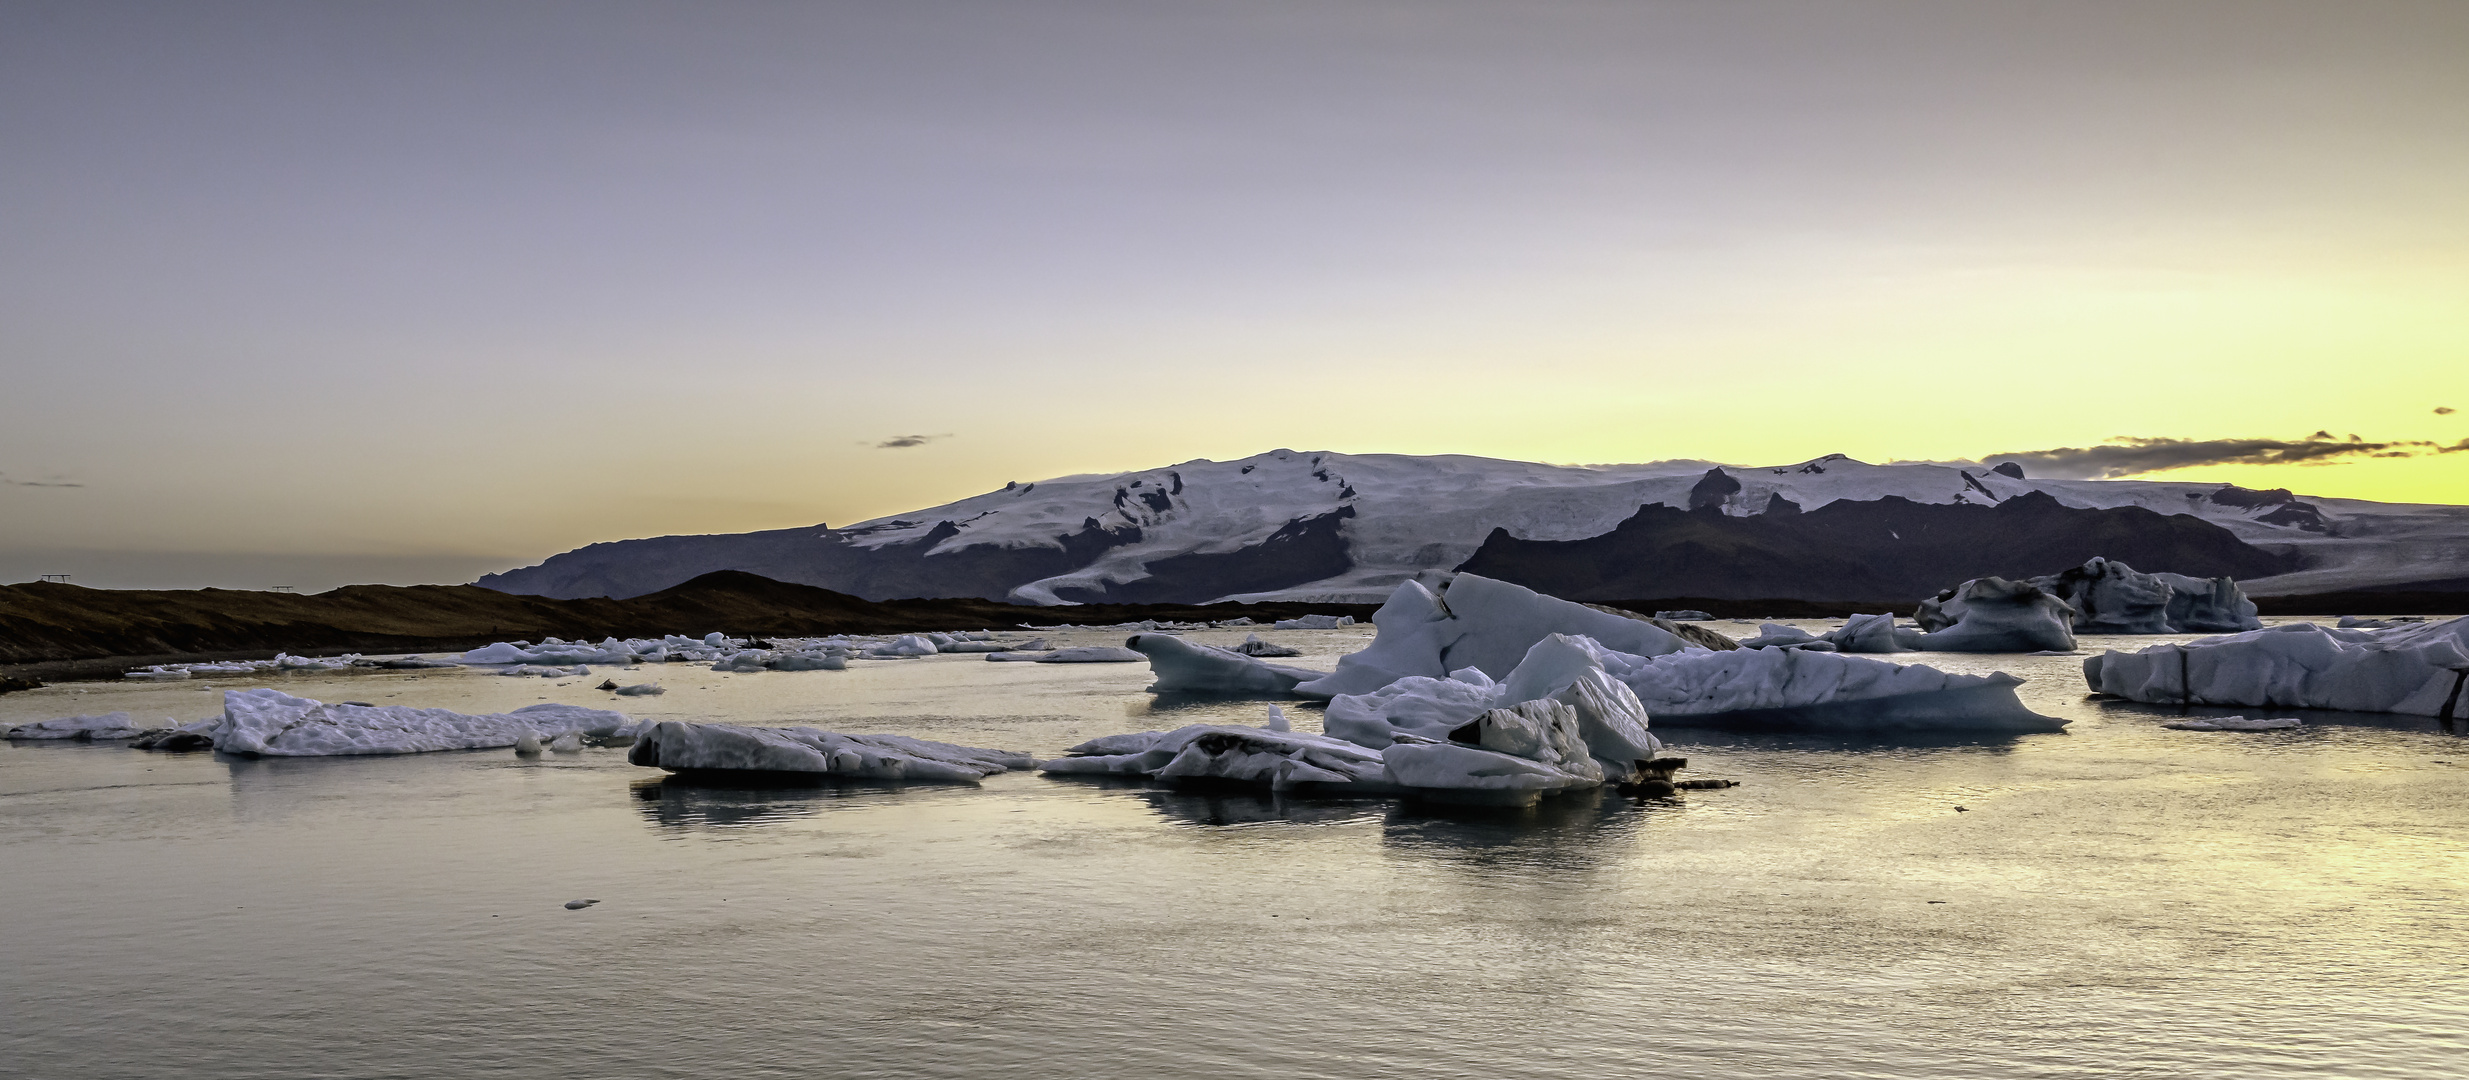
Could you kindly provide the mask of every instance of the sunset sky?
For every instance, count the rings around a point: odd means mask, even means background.
[[[1470,454],[1558,462],[1966,459],[2142,438],[2195,443],[2359,438],[2386,448],[2286,464],[2201,463],[2153,475],[2388,500],[2469,503],[2469,421],[2469,3],[2273,2],[1087,3],[648,4],[0,3],[0,582],[65,571],[90,584],[169,586],[459,581],[601,539],[860,521],[1042,477],[1293,449]]]

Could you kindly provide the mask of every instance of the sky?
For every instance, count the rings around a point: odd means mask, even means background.
[[[1555,462],[2031,459],[2037,470],[2227,482],[2389,501],[2469,502],[2469,426],[2469,4],[2348,2],[1431,2],[331,3],[0,3],[0,582],[66,572],[83,585],[166,587],[462,581],[602,539],[858,522],[1039,478],[1292,449],[1478,455]]]

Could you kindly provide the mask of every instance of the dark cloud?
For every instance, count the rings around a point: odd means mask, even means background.
[[[2320,430],[2304,439],[2188,439],[2164,437],[2116,437],[2096,446],[2055,448],[1988,455],[1976,461],[1950,463],[1971,466],[2017,461],[2030,476],[2077,479],[2114,479],[2195,466],[2231,464],[2294,465],[2329,465],[2358,459],[2404,458],[2469,451],[2469,438],[2448,446],[2422,440],[2369,441],[2353,433],[2344,437]]]
[[[949,438],[949,434],[941,435],[916,435],[912,434],[893,437],[875,444],[878,449],[897,449],[921,446],[936,440]]]
[[[2456,412],[2454,408],[2447,406],[2438,406],[2433,409],[2434,414],[2439,415],[2450,415]]]

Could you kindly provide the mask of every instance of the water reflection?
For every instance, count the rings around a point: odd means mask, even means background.
[[[2085,706],[2105,718],[2128,723],[2146,722],[2155,725],[2169,721],[2192,718],[2215,718],[2237,716],[2299,719],[2307,726],[2331,726],[2459,736],[2469,734],[2469,725],[2434,717],[2389,713],[2374,713],[2275,706],[2191,706],[2159,705],[2106,697],[2086,700]]]
[[[675,776],[638,781],[629,786],[638,812],[653,826],[669,830],[708,830],[728,832],[780,824],[817,815],[829,810],[875,806],[903,794],[905,789],[883,785],[819,785],[783,786],[721,785],[683,781]]]
[[[1323,825],[1365,820],[1379,813],[1387,800],[1349,799],[1299,799],[1249,786],[1199,787],[1145,788],[1134,793],[1162,818],[1186,826],[1223,827],[1271,823]]]

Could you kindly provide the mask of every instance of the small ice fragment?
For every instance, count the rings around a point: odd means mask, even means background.
[[[576,899],[566,902],[563,906],[569,910],[582,910],[598,903],[598,899]]]
[[[517,755],[528,756],[536,756],[543,752],[543,746],[539,738],[536,734],[527,733],[520,736],[514,744],[514,751]]]

